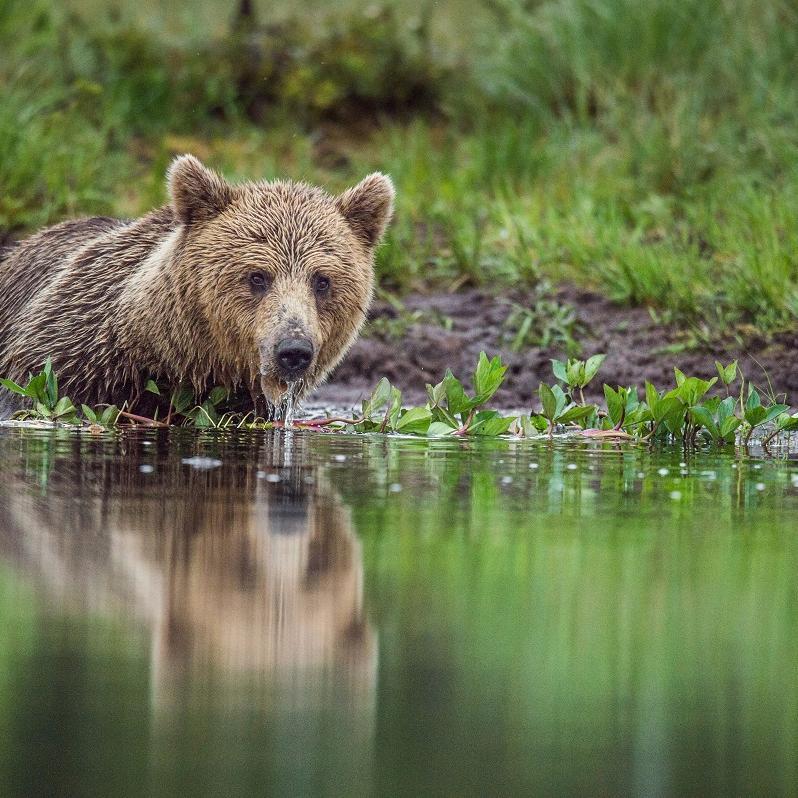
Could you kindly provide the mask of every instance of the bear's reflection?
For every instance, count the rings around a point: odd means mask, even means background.
[[[122,460],[97,464],[90,470],[77,458],[59,463],[43,491],[21,475],[6,480],[0,494],[3,549],[7,558],[43,584],[45,596],[59,611],[96,612],[143,622],[151,635],[154,702],[163,708],[188,691],[202,690],[210,678],[221,700],[272,701],[307,704],[334,690],[338,701],[345,697],[362,709],[372,704],[376,678],[377,640],[363,613],[361,549],[348,512],[317,469],[264,466],[261,452],[261,470],[240,464],[199,470],[172,456],[148,475]]]

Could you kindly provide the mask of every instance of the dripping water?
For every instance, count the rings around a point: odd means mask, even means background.
[[[292,429],[297,403],[297,392],[298,382],[288,382],[286,392],[282,400],[282,405],[283,425],[285,429]]]

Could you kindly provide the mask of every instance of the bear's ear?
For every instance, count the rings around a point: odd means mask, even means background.
[[[395,192],[392,181],[385,175],[375,172],[364,179],[356,186],[347,190],[336,199],[336,206],[355,234],[367,247],[372,248],[379,242],[392,216]]]
[[[222,212],[232,200],[232,188],[216,173],[206,167],[194,156],[186,154],[175,158],[167,171],[167,181],[173,207],[178,218],[184,225],[190,225],[195,222],[207,221]]]

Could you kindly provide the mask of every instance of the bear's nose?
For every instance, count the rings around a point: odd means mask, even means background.
[[[275,349],[275,355],[279,370],[286,379],[296,379],[302,376],[309,366],[313,358],[314,350],[312,342],[304,338],[287,338],[278,342]]]

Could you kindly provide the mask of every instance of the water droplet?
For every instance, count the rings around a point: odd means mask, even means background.
[[[396,493],[401,492],[402,488],[401,484],[397,483],[394,483],[389,486],[389,491],[393,493]]]
[[[277,483],[281,481],[280,475],[275,473],[268,473],[265,477],[265,481],[272,483]]]
[[[567,470],[572,470],[572,471],[577,469],[577,465],[574,463],[570,463],[566,465]]]
[[[139,467],[139,471],[145,474],[149,474],[154,472],[154,466],[148,464],[144,464]]]
[[[509,476],[503,476],[501,479],[501,483],[505,485],[510,485],[513,481],[513,477],[508,475]]]
[[[681,499],[682,495],[681,491],[675,490],[669,494],[671,499],[673,500],[677,500],[677,501]]]
[[[531,462],[528,467],[533,470],[537,469],[539,468],[539,464],[535,462]]]
[[[333,460],[337,462],[342,462],[346,461],[347,457],[346,455],[341,454],[338,454],[334,455]]]
[[[756,490],[759,491],[763,491],[767,488],[766,487],[765,483],[760,482],[755,485]]]
[[[659,469],[657,473],[661,476],[667,476],[669,473],[669,469],[664,467]]]
[[[642,471],[638,471],[636,475],[638,479],[642,479],[645,477],[645,473]]]

